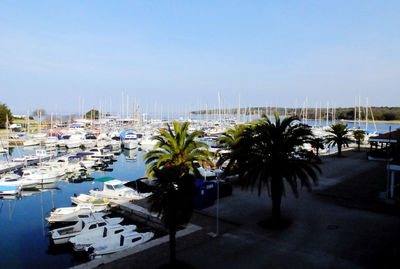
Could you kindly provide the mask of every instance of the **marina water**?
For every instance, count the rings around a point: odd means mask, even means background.
[[[45,219],[53,207],[67,207],[71,206],[70,197],[77,193],[87,193],[94,188],[102,188],[102,183],[94,181],[85,181],[78,183],[73,183],[69,182],[64,179],[59,181],[54,184],[46,184],[45,188],[40,191],[32,192],[27,192],[23,191],[24,195],[21,199],[0,199],[0,268],[67,268],[86,261],[85,259],[74,254],[71,247],[67,246],[55,246],[50,244],[49,229],[48,223]],[[144,176],[145,166],[142,160],[143,152],[136,150],[131,151],[123,150],[111,167],[114,171],[98,171],[91,173],[91,177],[96,178],[106,176],[114,177],[126,181],[134,180]],[[34,150],[19,148],[15,148],[12,153],[12,157],[19,157],[24,154],[33,154]]]

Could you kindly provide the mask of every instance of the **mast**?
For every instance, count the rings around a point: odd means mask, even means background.
[[[368,130],[368,97],[366,97],[366,101],[365,114],[365,118],[366,122],[365,129]]]
[[[329,114],[329,102],[327,102],[326,115],[326,126],[328,126]]]

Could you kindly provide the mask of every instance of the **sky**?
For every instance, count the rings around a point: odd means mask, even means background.
[[[361,102],[377,106],[400,106],[400,1],[339,0],[331,1],[234,1],[167,1],[82,1],[13,1],[1,0],[0,5],[0,102],[7,104],[15,114],[43,108],[48,112],[69,113],[98,108],[116,113],[121,111],[122,95],[126,107],[127,95],[129,107],[137,107],[141,110],[187,111],[218,106],[218,92],[222,107],[240,107],[255,106],[302,106],[307,99],[308,107],[332,105],[339,107],[354,106],[355,96],[361,96]]]

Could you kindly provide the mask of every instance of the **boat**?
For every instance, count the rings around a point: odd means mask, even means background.
[[[85,203],[89,203],[93,204],[97,211],[98,210],[106,210],[109,205],[110,201],[106,198],[100,198],[92,196],[85,194],[78,194],[80,195],[75,195],[72,197],[70,197],[72,203],[77,205],[80,204]]]
[[[150,193],[140,193],[135,190],[124,185],[124,182],[120,181],[120,180],[109,177],[99,178],[94,180],[97,181],[104,182],[103,190],[90,190],[90,195],[97,197],[112,199],[140,200],[150,195]]]
[[[23,177],[17,174],[13,173],[10,173],[5,175],[0,178],[0,185],[7,186],[18,186],[22,188],[20,189],[26,189],[33,188],[38,184],[40,183],[39,180]]]
[[[137,136],[134,132],[130,131],[126,131],[122,133],[121,134],[124,148],[127,149],[134,149],[138,147],[138,140]]]
[[[102,230],[102,227],[106,227],[109,225],[115,225],[121,223],[124,219],[119,217],[115,218],[109,218],[105,219],[100,217],[86,220],[80,219],[77,223],[73,225],[52,230],[49,232],[54,244],[63,244],[68,243],[69,239],[75,236],[89,232],[97,230]]]
[[[83,203],[79,204],[75,207],[63,207],[55,209],[54,210],[50,212],[50,216],[45,219],[50,223],[61,222],[74,222],[79,220],[79,218],[90,218],[90,216],[103,216],[106,214],[101,212],[100,212],[96,209],[94,205],[90,203]]]
[[[154,237],[154,233],[150,232],[140,233],[133,231],[129,232],[125,232],[118,236],[112,237],[105,241],[97,242],[88,247],[85,247],[85,251],[89,254],[90,257],[94,257],[102,255],[110,254],[130,248],[137,246],[144,243],[148,241]]]
[[[95,134],[89,133],[87,134],[86,134],[83,140],[83,146],[86,148],[91,148],[96,146],[97,142],[97,138]]]
[[[134,225],[125,225],[115,224],[113,225],[109,225],[105,226],[101,229],[94,229],[90,231],[83,233],[69,239],[69,242],[73,244],[73,249],[76,251],[84,251],[85,247],[89,247],[90,245],[108,241],[113,237],[118,236],[122,233],[126,232],[135,231],[137,227]]]
[[[56,147],[58,141],[58,137],[56,136],[50,136],[46,138],[44,142],[45,147]]]
[[[54,173],[41,171],[36,168],[24,168],[20,174],[23,178],[27,178],[29,179],[38,181],[38,183],[43,184],[54,183],[57,179],[57,175]]]
[[[19,186],[13,186],[1,185],[0,183],[0,196],[19,196],[21,193],[21,187]]]
[[[75,148],[79,148],[83,143],[82,135],[71,135],[64,143],[66,148],[70,149]]]

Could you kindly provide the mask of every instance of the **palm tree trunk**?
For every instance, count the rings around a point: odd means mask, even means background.
[[[357,141],[358,147],[358,153],[360,150],[360,140]]]
[[[281,213],[281,203],[283,187],[281,179],[272,179],[271,184],[271,189],[272,209],[272,218],[273,222],[277,223],[280,221]]]
[[[176,228],[174,227],[169,229],[169,238],[170,256],[170,264],[173,265],[176,263]]]
[[[340,144],[337,145],[338,149],[338,156],[339,156],[343,155],[341,154],[342,150],[342,145]]]

